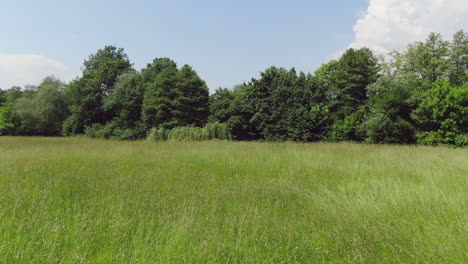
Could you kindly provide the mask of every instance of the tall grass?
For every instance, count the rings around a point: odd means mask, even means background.
[[[312,144],[286,143],[252,143],[217,141],[193,142],[128,142],[79,138],[34,138],[0,137],[0,263],[466,263],[468,248],[467,238],[468,210],[468,149],[457,149],[429,147],[318,143]]]
[[[163,141],[167,140],[180,141],[198,141],[218,139],[219,140],[230,140],[231,136],[226,125],[219,123],[208,123],[204,128],[196,127],[177,127],[173,129],[169,130],[162,128],[154,128],[148,136],[148,140],[153,141]]]

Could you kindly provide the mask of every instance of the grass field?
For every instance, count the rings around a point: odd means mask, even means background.
[[[453,149],[441,147],[389,146],[320,143],[312,144],[220,142],[177,143],[127,142],[93,140],[78,138],[36,138],[0,137],[0,263],[307,263],[466,263],[468,256],[468,149]]]

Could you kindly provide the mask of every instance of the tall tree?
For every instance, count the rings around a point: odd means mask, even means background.
[[[347,50],[337,62],[333,79],[335,83],[331,86],[332,98],[328,104],[331,114],[330,118],[334,121],[329,133],[328,139],[336,141],[343,140],[362,140],[362,136],[359,132],[358,129],[364,120],[366,111],[365,106],[367,99],[367,86],[375,82],[379,76],[380,66],[377,58],[369,48],[362,48],[357,50],[352,48]]]
[[[181,114],[178,109],[180,108],[177,100],[181,95],[180,91],[177,87],[178,79],[179,75],[177,69],[167,68],[162,70],[157,76],[154,82],[151,83],[147,88],[142,107],[142,119],[148,128],[158,127],[165,128],[174,128],[180,124],[180,119],[178,118]]]
[[[431,33],[425,41],[426,42],[416,42],[409,45],[405,55],[404,70],[407,72],[416,73],[421,78],[429,82],[433,82],[439,79],[442,79],[447,77],[449,66],[448,60],[449,50],[449,42],[444,40],[443,39],[441,34],[435,33]]]
[[[137,129],[135,137],[141,137],[145,135],[146,131],[140,128],[141,122],[142,106],[145,93],[145,89],[142,77],[139,73],[130,73],[121,75],[112,92],[105,100],[105,108],[108,110],[116,113],[116,115],[112,121],[114,126],[121,129],[128,129],[133,130]]]
[[[230,117],[229,107],[233,101],[235,96],[233,91],[229,89],[225,88],[218,88],[209,98],[210,109],[210,113],[209,122],[216,122],[225,123]]]
[[[450,45],[450,53],[449,60],[450,66],[449,79],[452,85],[456,86],[460,86],[468,82],[468,33],[465,33],[462,29],[454,35],[453,40]]]
[[[22,97],[17,100],[14,104],[15,111],[21,121],[19,126],[17,128],[17,133],[24,135],[36,135],[55,136],[60,135],[61,127],[63,122],[67,116],[68,112],[65,94],[65,84],[53,76],[50,76],[45,78],[34,93],[24,93]]]
[[[209,113],[209,93],[206,84],[189,65],[185,65],[178,71],[176,64],[170,60],[164,59],[157,59],[142,72],[143,78],[147,82],[146,87],[146,92],[143,103],[142,112],[142,117],[144,122],[148,128],[158,127],[167,128],[173,128],[179,126],[203,126],[207,121]]]
[[[400,77],[395,77],[388,75],[380,78],[374,83],[368,86],[368,98],[369,112],[366,116],[366,120],[363,124],[366,136],[366,141],[373,143],[414,143],[415,139],[415,130],[411,116],[410,116],[415,107],[411,99],[414,87],[411,80]]]
[[[4,105],[7,101],[7,92],[4,90],[0,89],[0,106]]]
[[[380,69],[377,58],[369,48],[362,48],[357,50],[351,48],[346,51],[338,61],[336,75],[337,96],[336,98],[337,102],[336,106],[342,115],[349,115],[355,111],[367,101],[367,86],[375,82],[378,78]]]
[[[177,100],[178,110],[180,114],[179,118],[182,126],[190,125],[191,126],[202,126],[207,122],[209,114],[209,92],[206,84],[189,65],[184,65],[179,72],[178,88],[180,91],[180,96]]]
[[[123,49],[112,46],[106,46],[91,55],[84,63],[83,76],[76,80],[72,81],[69,85],[67,93],[70,101],[70,108],[71,114],[64,124],[63,131],[66,135],[83,133],[85,127],[95,123],[104,124],[111,120],[115,116],[113,112],[105,109],[104,104],[105,98],[111,93],[114,88],[119,76],[125,73],[129,73],[133,72],[132,65],[129,60]]]

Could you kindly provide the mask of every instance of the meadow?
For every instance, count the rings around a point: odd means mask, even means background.
[[[468,149],[441,147],[378,145],[347,143],[267,143],[211,141],[203,142],[129,142],[74,138],[0,137],[0,263],[308,263],[466,263],[468,256]]]

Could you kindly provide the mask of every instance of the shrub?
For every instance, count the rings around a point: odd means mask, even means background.
[[[414,127],[407,121],[399,117],[394,120],[390,119],[387,115],[380,113],[374,113],[362,126],[365,131],[367,136],[366,141],[370,143],[404,143],[402,144],[414,143],[415,139],[414,131],[415,131]]]
[[[464,133],[466,134],[458,135],[455,139],[455,145],[462,147],[467,147],[468,145],[468,133]]]
[[[85,127],[85,136],[92,138],[110,138],[112,135],[112,130],[110,126],[106,126],[101,124],[96,123],[89,126]]]

